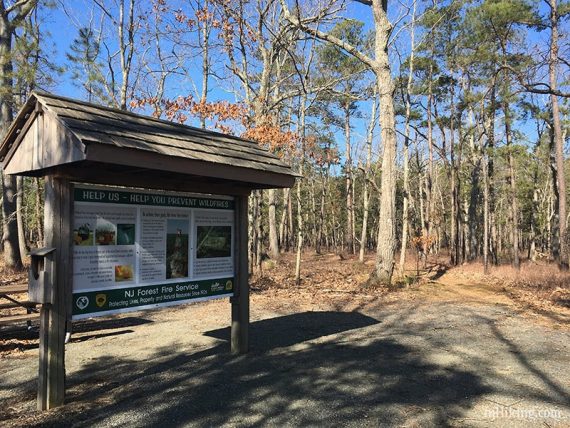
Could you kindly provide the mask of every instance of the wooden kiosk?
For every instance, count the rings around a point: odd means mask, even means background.
[[[231,207],[233,214],[225,213],[229,226],[222,230],[231,230],[231,258],[232,277],[224,283],[192,280],[179,284],[203,294],[231,295],[231,353],[245,353],[248,349],[249,302],[247,246],[248,234],[248,197],[253,189],[292,187],[296,176],[288,165],[255,143],[234,137],[44,93],[34,93],[20,111],[0,147],[0,160],[6,174],[45,177],[45,205],[44,218],[45,248],[33,251],[30,273],[30,298],[41,304],[38,397],[38,409],[43,410],[63,405],[65,395],[65,337],[75,311],[89,307],[87,294],[74,298],[75,276],[80,275],[74,267],[74,252],[78,243],[96,248],[99,244],[115,244],[120,248],[140,247],[139,220],[132,220],[123,242],[117,237],[119,225],[105,235],[102,230],[74,230],[74,210],[80,186],[89,195],[142,204],[153,196],[165,200],[164,195],[174,195],[170,200],[188,207],[212,206]],[[138,282],[141,261],[115,266],[115,281]],[[104,293],[98,293],[93,307],[107,313],[110,297]],[[180,297],[174,304],[193,299],[184,299],[185,294],[173,294],[159,297],[163,301]],[[188,214],[190,228],[196,223],[196,215]],[[146,208],[131,208],[132,218]],[[220,242],[230,249],[223,236],[211,242]],[[134,288],[124,289],[124,295],[134,294]],[[156,291],[146,286],[144,293],[151,294]],[[166,282],[177,284],[173,277]],[[182,230],[178,227],[177,234],[182,237]],[[92,251],[111,248],[102,246]],[[206,195],[221,195],[218,199]]]

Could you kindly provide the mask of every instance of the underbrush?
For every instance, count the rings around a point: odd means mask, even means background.
[[[508,290],[520,297],[526,300],[533,298],[540,301],[546,301],[559,306],[570,307],[570,273],[559,271],[556,265],[552,264],[539,264],[529,263],[522,266],[520,272],[510,267],[498,267],[493,270],[493,276],[499,277],[505,280]]]

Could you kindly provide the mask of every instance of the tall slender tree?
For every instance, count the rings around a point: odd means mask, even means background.
[[[37,0],[19,0],[7,5],[5,1],[0,1],[0,137],[4,137],[13,119],[15,102],[13,90],[14,84],[13,43],[18,30],[23,24],[26,18],[34,9],[37,5]],[[19,249],[18,230],[16,218],[17,200],[17,186],[16,177],[7,175],[2,172],[2,179],[3,201],[2,205],[3,223],[3,233],[2,240],[5,266],[16,269],[22,269],[22,256]]]
[[[392,25],[388,17],[388,0],[363,0],[359,2],[371,6],[375,29],[373,58],[354,46],[328,33],[322,31],[316,26],[321,16],[307,18],[301,17],[299,9],[293,15],[289,10],[285,0],[280,0],[287,19],[293,24],[312,36],[326,42],[331,43],[358,59],[368,66],[375,75],[380,105],[379,122],[383,147],[381,189],[381,202],[380,206],[376,261],[372,282],[391,283],[394,267],[394,257],[396,245],[396,133],[394,98],[395,85],[391,73],[390,60],[388,54],[388,47],[392,29]]]

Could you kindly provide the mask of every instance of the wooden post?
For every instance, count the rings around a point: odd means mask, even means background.
[[[248,203],[249,195],[241,195],[235,198],[235,213],[234,228],[236,237],[235,240],[235,255],[234,255],[236,275],[234,289],[234,295],[231,299],[232,308],[231,311],[232,318],[231,327],[231,350],[232,354],[244,354],[248,352],[249,344],[249,294],[248,271]]]
[[[47,271],[55,272],[54,278],[49,278],[53,291],[52,304],[45,304],[41,306],[40,325],[38,398],[37,405],[39,410],[45,410],[63,405],[65,394],[65,350],[64,346],[66,326],[71,316],[72,270],[71,245],[72,197],[72,187],[69,181],[48,175],[45,184],[44,234],[45,247],[55,247],[56,251],[52,261],[56,266],[46,266]]]

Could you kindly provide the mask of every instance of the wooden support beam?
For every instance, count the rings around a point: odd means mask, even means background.
[[[232,354],[244,354],[248,352],[249,346],[249,293],[248,270],[248,199],[249,195],[236,196],[235,217],[235,254],[234,256],[236,277],[234,287],[234,295],[231,299],[231,312],[232,316],[231,329],[231,350]]]
[[[72,274],[71,239],[72,213],[72,186],[68,180],[47,176],[45,184],[45,207],[44,214],[45,246],[56,248],[55,258],[45,263],[54,263],[56,266],[45,266],[46,271],[55,273],[50,279],[53,290],[52,304],[42,304],[40,316],[39,373],[37,406],[39,410],[47,410],[64,404],[65,390],[65,350],[64,346],[66,329],[66,325],[71,318]]]

